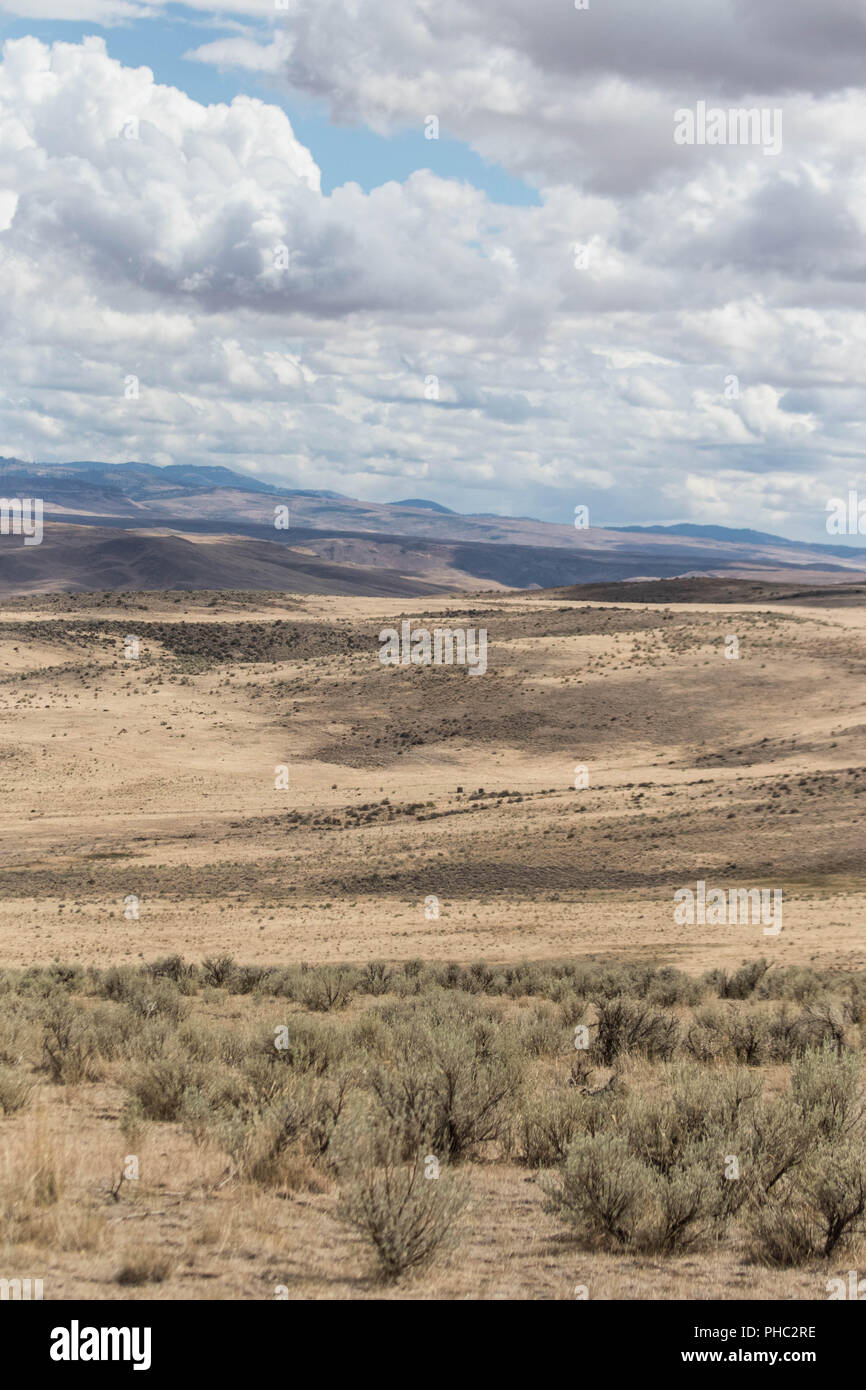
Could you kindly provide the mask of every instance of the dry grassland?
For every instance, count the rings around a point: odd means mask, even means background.
[[[584,1286],[592,1298],[826,1298],[826,1280],[864,1259],[856,1216],[827,1256],[822,1253],[820,1172],[853,1193],[863,1148],[856,1075],[839,1125],[818,1103],[861,1061],[864,919],[862,805],[866,608],[828,604],[584,604],[523,594],[408,601],[231,594],[80,595],[10,601],[0,613],[0,803],[6,852],[0,874],[0,1197],[3,1274],[42,1277],[49,1298],[570,1298]],[[398,1181],[418,1144],[442,1163],[442,1177],[412,1190],[450,1234],[424,1268],[382,1285],[371,1241],[338,1215],[364,1207],[364,1185],[392,1165]],[[487,628],[488,671],[381,665],[377,633],[405,618],[426,626]],[[675,923],[672,894],[702,879],[715,886],[782,889],[784,930]],[[618,1177],[625,1212],[610,1222],[563,1202],[567,1152],[577,1191],[592,1192],[592,1164]],[[455,1148],[440,1096],[450,1064],[458,1072],[465,1137]],[[403,1060],[423,1094],[411,1112],[382,1100]],[[611,1000],[627,1010],[621,1044],[605,1062],[598,1048]],[[301,1060],[272,1059],[274,1030],[284,1025],[307,1038]],[[794,1259],[771,1254],[770,1216],[806,1242]],[[665,1244],[663,1211],[695,1201],[697,1213]],[[488,1125],[472,1115],[472,1099],[503,1083]],[[718,1120],[704,1132],[694,1119],[695,1087]],[[729,1153],[742,1158],[744,1179],[715,1181]],[[650,1034],[628,1035],[628,1011],[649,1011]],[[758,972],[751,988],[728,983],[745,961]],[[768,1170],[786,1143],[794,1155],[778,1180]],[[585,1068],[572,1036],[581,1024],[591,1037]],[[153,1094],[176,1096],[175,1113],[163,1116]],[[530,1133],[536,1120],[548,1137],[535,1154]],[[321,1129],[343,1093],[333,1135]],[[658,1146],[675,1125],[676,1156]],[[129,1156],[140,1176],[117,1180]],[[673,1029],[670,1048],[651,1029]]]

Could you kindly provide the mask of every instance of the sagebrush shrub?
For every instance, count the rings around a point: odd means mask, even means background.
[[[191,994],[195,992],[198,972],[195,966],[184,961],[183,957],[178,954],[173,954],[149,963],[143,967],[143,972],[157,978],[165,978],[173,982],[178,988],[182,994]]]
[[[804,1121],[823,1139],[830,1139],[848,1132],[860,1123],[863,1117],[863,1098],[860,1080],[863,1056],[854,1052],[838,1055],[834,1045],[827,1044],[819,1051],[807,1051],[795,1061],[792,1067],[791,1095]]]
[[[176,1055],[159,1059],[139,1069],[132,1078],[131,1093],[140,1103],[143,1115],[149,1119],[163,1121],[174,1121],[179,1118],[186,1091],[194,1089],[203,1090],[209,1078],[203,1068],[181,1056]]]
[[[622,1246],[632,1245],[648,1198],[649,1176],[645,1165],[633,1156],[625,1139],[619,1135],[600,1134],[593,1136],[584,1136],[571,1145],[558,1180],[545,1186],[550,1208],[570,1224],[578,1236],[591,1243],[600,1239]]]
[[[751,1255],[756,1259],[771,1266],[788,1267],[800,1265],[814,1256],[817,1240],[814,1214],[806,1203],[790,1198],[754,1207],[748,1214],[748,1226]]]
[[[43,1028],[42,1044],[43,1064],[55,1084],[74,1085],[97,1078],[100,1074],[97,1047],[91,1023],[84,1010],[72,1002],[67,994],[55,992],[46,997],[41,1013]]]
[[[370,962],[362,969],[358,983],[358,987],[361,992],[375,996],[382,995],[390,989],[393,971],[383,962]]]
[[[712,970],[705,978],[707,984],[716,989],[720,999],[743,1000],[749,998],[761,984],[771,967],[764,957],[755,961],[745,962],[733,975],[724,970]]]
[[[700,1002],[704,989],[702,984],[674,967],[662,967],[655,973],[648,986],[645,997],[648,1003],[664,1008],[669,1008],[679,1005],[693,1006]]]
[[[234,958],[230,955],[223,955],[218,957],[208,957],[203,960],[201,968],[204,983],[212,988],[229,987],[235,970]]]
[[[172,1020],[157,1014],[149,1015],[126,1004],[94,1006],[89,1012],[89,1022],[97,1051],[106,1062],[115,1060],[144,1061],[152,1060],[162,1055],[173,1035]]]
[[[721,1184],[721,1170],[714,1174],[706,1151],[680,1155],[678,1162],[659,1169],[635,1156],[626,1137],[614,1134],[583,1135],[571,1145],[557,1181],[545,1184],[550,1209],[565,1219],[584,1244],[670,1254],[705,1235],[725,1215]]]
[[[863,1233],[866,1208],[866,1161],[861,1146],[846,1145],[842,1148],[826,1146],[813,1153],[768,1200],[754,1204],[750,1220],[753,1254],[768,1263],[783,1266],[797,1265],[813,1258],[829,1258],[840,1244],[845,1244],[851,1236]]]
[[[253,1053],[270,1064],[288,1067],[298,1072],[309,1072],[322,1075],[341,1058],[346,1049],[345,1038],[332,1027],[319,1020],[292,1015],[268,1034],[261,1037]]]
[[[597,1032],[592,1044],[593,1053],[602,1065],[609,1066],[623,1053],[640,1053],[650,1058],[670,1058],[676,1046],[679,1029],[678,1020],[647,1005],[620,997],[596,1000],[597,1017]]]
[[[175,1025],[188,1013],[188,1005],[176,985],[169,978],[140,972],[128,967],[118,967],[105,971],[98,982],[97,991],[102,997],[123,1004],[141,1017],[147,1019],[158,1017],[163,1018]]]
[[[405,1274],[426,1267],[446,1241],[455,1239],[457,1219],[467,1200],[464,1188],[446,1168],[434,1168],[435,1155],[419,1151],[404,1159],[399,1138],[372,1143],[358,1135],[350,1156],[341,1162],[337,1218],[360,1234],[375,1258],[378,1275],[383,1282],[394,1282]]]
[[[347,1073],[326,1078],[300,1077],[292,1087],[283,1092],[264,1108],[252,1114],[239,1146],[236,1137],[234,1156],[242,1176],[265,1185],[278,1185],[286,1179],[288,1165],[301,1152],[313,1160],[326,1157],[333,1140],[336,1129],[355,1084],[354,1075]]]
[[[344,1009],[352,999],[357,981],[355,972],[337,967],[322,967],[308,970],[302,978],[298,997],[304,1008],[318,1012],[327,1012]]]
[[[370,1085],[380,1105],[408,1151],[427,1138],[437,1153],[455,1159],[498,1137],[506,1123],[521,1080],[521,1067],[510,1035],[487,1015],[466,1013],[464,1008],[444,1008],[435,1001],[427,1011],[416,1011],[414,1018],[394,1022],[391,1059],[370,1070]]]
[[[591,1098],[568,1089],[534,1097],[529,1095],[522,1101],[516,1121],[516,1151],[520,1160],[530,1167],[552,1167],[564,1161],[571,1144],[580,1133],[587,1132],[590,1120]]]
[[[24,1108],[29,1102],[33,1088],[33,1082],[19,1067],[4,1065],[0,1065],[0,1111],[5,1115],[11,1115]]]

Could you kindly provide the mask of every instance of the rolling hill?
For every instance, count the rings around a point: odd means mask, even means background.
[[[43,544],[24,548],[18,536],[0,536],[0,594],[96,589],[278,589],[304,593],[405,595],[491,588],[539,588],[700,577],[817,585],[866,580],[866,549],[841,545],[807,544],[759,532],[694,525],[578,529],[528,518],[460,514],[427,499],[411,498],[389,503],[369,503],[330,491],[285,488],[227,468],[81,461],[52,465],[0,458],[0,489],[5,497],[42,497],[46,521]],[[288,507],[289,528],[276,529],[276,509]]]

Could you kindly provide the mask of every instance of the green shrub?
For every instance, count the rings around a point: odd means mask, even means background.
[[[663,967],[657,971],[649,983],[646,993],[646,1002],[662,1008],[670,1008],[677,1005],[694,1006],[699,1003],[703,993],[703,984],[673,967]]]
[[[770,1264],[784,1266],[797,1265],[815,1257],[829,1258],[838,1246],[863,1231],[863,1218],[866,1211],[866,1159],[861,1148],[846,1144],[842,1148],[826,1146],[811,1154],[808,1162],[800,1167],[792,1180],[775,1192],[770,1200],[756,1204],[751,1214],[750,1226],[753,1254]]]
[[[315,1161],[327,1157],[338,1125],[356,1086],[356,1075],[349,1069],[323,1078],[308,1073],[300,1076],[285,1072],[283,1087],[266,1098],[247,1098],[244,1102],[205,1111],[201,1096],[196,1096],[192,1105],[185,1100],[185,1121],[191,1129],[193,1120],[229,1154],[241,1178],[267,1186],[291,1185],[291,1175],[301,1157]]]
[[[358,987],[361,992],[371,995],[378,996],[387,993],[390,987],[393,973],[388,966],[381,962],[370,962],[362,969],[358,983]]]
[[[620,1054],[639,1053],[651,1058],[670,1058],[676,1046],[679,1028],[677,1019],[656,1010],[647,1005],[619,997],[596,1000],[597,1018],[597,1032],[592,1044],[592,1052],[602,1066],[610,1066]]]
[[[0,1065],[0,1110],[5,1115],[10,1115],[24,1108],[29,1102],[33,1088],[33,1082],[19,1067]]]
[[[862,1066],[862,1054],[850,1052],[839,1056],[833,1044],[826,1044],[821,1051],[806,1051],[792,1066],[791,1095],[803,1121],[823,1139],[831,1139],[847,1133],[861,1122],[863,1115],[863,1104],[860,1077]]]
[[[217,957],[208,957],[203,960],[201,968],[204,984],[212,988],[230,987],[235,968],[235,962],[230,954]]]
[[[455,1000],[452,1008],[434,1000],[411,1018],[394,1021],[390,1060],[371,1070],[370,1083],[379,1104],[402,1139],[406,1152],[414,1150],[425,1136],[437,1153],[453,1160],[498,1137],[508,1119],[511,1104],[520,1084],[521,1070],[511,1037],[491,1017],[469,1012]]]
[[[367,1009],[353,1024],[349,1036],[349,1050],[353,1053],[364,1053],[373,1057],[384,1058],[390,1046],[390,1033],[379,1012]]]
[[[721,1199],[721,1171],[713,1173],[706,1152],[679,1155],[678,1162],[660,1169],[640,1160],[632,1151],[628,1140],[622,1135],[604,1134],[580,1137],[570,1147],[558,1180],[545,1185],[550,1209],[565,1219],[584,1244],[670,1254],[704,1236],[725,1213]]]
[[[182,1057],[172,1056],[159,1059],[141,1068],[132,1078],[131,1093],[139,1101],[144,1118],[162,1121],[174,1121],[179,1118],[187,1090],[204,1089],[210,1077],[202,1068]]]
[[[533,1097],[528,1095],[520,1107],[516,1122],[516,1141],[518,1158],[529,1167],[553,1167],[563,1162],[572,1143],[579,1134],[587,1130],[589,1123],[590,1098],[570,1090]]]
[[[646,1167],[630,1153],[628,1144],[621,1135],[601,1134],[583,1137],[571,1145],[558,1180],[545,1186],[550,1208],[572,1226],[579,1237],[588,1243],[602,1241],[623,1247],[634,1243],[640,1220],[646,1208],[650,1184]]]
[[[711,971],[705,978],[708,985],[716,990],[719,997],[724,999],[741,1000],[749,998],[761,984],[770,968],[769,964],[764,957],[756,961],[746,962],[733,974],[720,970]]]
[[[399,1141],[384,1145],[358,1139],[352,1157],[341,1164],[337,1218],[360,1234],[375,1258],[378,1276],[384,1282],[394,1282],[405,1274],[426,1267],[446,1241],[455,1239],[455,1222],[466,1201],[464,1190],[447,1170],[433,1176],[435,1156],[419,1151],[404,1159]]]
[[[760,1081],[742,1070],[711,1073],[693,1063],[678,1062],[666,1068],[664,1091],[648,1095],[632,1094],[625,1105],[622,1122],[632,1152],[656,1171],[665,1174],[677,1167],[690,1150],[707,1149],[718,1155],[718,1168],[723,1154],[738,1151],[748,1116],[752,1113],[760,1093]]]
[[[99,980],[97,991],[102,997],[123,1004],[144,1019],[160,1017],[175,1025],[187,1015],[188,1007],[177,986],[168,978],[138,972],[126,966],[105,971]]]
[[[705,1065],[715,1063],[731,1055],[731,1043],[725,1014],[719,1006],[709,1005],[696,1011],[690,1023],[686,1026],[683,1038],[683,1049],[688,1056],[697,1062]]]
[[[318,1012],[340,1011],[347,1006],[353,996],[356,983],[355,973],[341,968],[323,967],[307,971],[302,977],[298,997],[304,1008]]]
[[[534,1057],[553,1056],[562,1054],[569,1048],[571,1040],[564,1031],[558,1018],[549,1006],[536,1006],[531,1012],[522,1014],[515,1025],[515,1037],[520,1053]]]
[[[197,982],[197,968],[191,964],[187,964],[179,954],[173,954],[150,963],[143,967],[143,974],[158,978],[166,978],[176,985],[181,994],[187,995],[195,993]]]
[[[89,1023],[97,1051],[104,1060],[148,1061],[163,1055],[170,1040],[174,1035],[171,1021],[159,1015],[147,1015],[126,1004],[97,1006],[89,1011]]]
[[[814,1213],[806,1202],[789,1199],[783,1202],[774,1202],[754,1208],[748,1214],[749,1243],[752,1257],[771,1266],[788,1267],[799,1265],[814,1257],[818,1238]]]
[[[45,999],[41,1015],[43,1025],[42,1048],[43,1064],[55,1084],[74,1085],[96,1079],[99,1075],[98,1053],[91,1023],[84,1010],[74,1004],[65,993],[55,992]]]
[[[249,1089],[243,1078],[232,1072],[214,1070],[206,1077],[200,1076],[195,1083],[183,1086],[174,1117],[197,1142],[202,1143],[216,1135],[222,1122],[244,1112],[250,1103]]]
[[[332,1027],[317,1020],[294,1015],[260,1038],[254,1048],[254,1053],[271,1065],[288,1067],[297,1072],[310,1072],[322,1076],[346,1051],[346,1040]]]
[[[786,1188],[791,1177],[807,1159],[814,1145],[816,1136],[813,1126],[805,1121],[802,1112],[788,1094],[772,1102],[754,1108],[746,1117],[739,1141],[739,1151],[744,1155],[744,1183],[753,1199],[760,1203],[767,1197],[777,1198]]]

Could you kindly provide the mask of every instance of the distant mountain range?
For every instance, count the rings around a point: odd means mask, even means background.
[[[19,536],[0,537],[0,594],[55,590],[191,588],[278,589],[295,592],[414,595],[459,589],[540,588],[677,577],[712,576],[819,584],[866,579],[866,548],[799,542],[761,532],[692,523],[583,529],[525,518],[478,514],[463,515],[428,499],[410,498],[390,503],[367,503],[333,491],[285,488],[221,466],[108,464],[88,460],[48,465],[0,457],[0,495],[43,498],[46,532],[41,546],[24,547]],[[288,507],[290,526],[279,530],[274,520],[278,509]]]
[[[669,525],[613,527],[608,529],[622,532],[696,537],[729,543],[756,545],[770,545],[800,549],[807,544],[811,550],[846,557],[861,551],[861,558],[866,559],[866,548],[832,543],[805,543],[754,530],[731,528],[715,525],[701,525],[693,523],[678,523]]]

